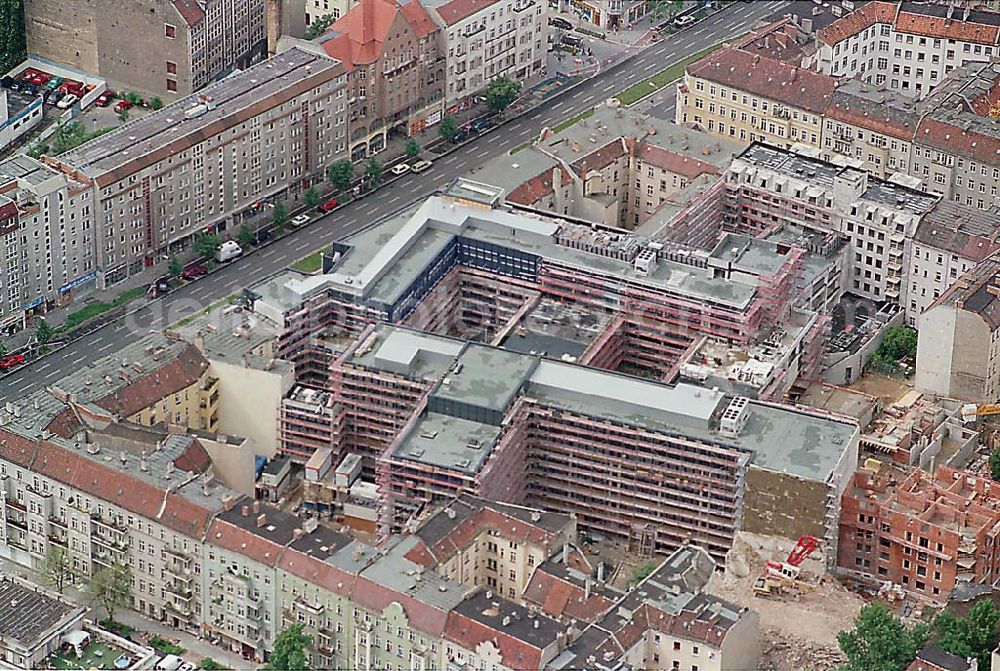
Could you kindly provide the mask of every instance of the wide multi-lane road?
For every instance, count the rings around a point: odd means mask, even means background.
[[[284,268],[310,252],[366,226],[418,198],[428,194],[483,163],[527,141],[541,129],[591,107],[628,86],[648,78],[670,64],[747,29],[757,20],[768,16],[787,3],[782,0],[768,2],[732,3],[728,8],[690,28],[653,45],[631,58],[549,99],[544,105],[436,160],[432,169],[419,175],[409,175],[339,209],[252,254],[141,308],[129,317],[111,323],[0,379],[0,400],[12,401],[42,386],[53,383],[67,373],[115,351],[155,329],[160,329]]]

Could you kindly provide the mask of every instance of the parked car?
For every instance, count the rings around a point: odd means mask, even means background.
[[[236,258],[242,255],[243,251],[239,244],[231,239],[221,244],[219,248],[216,251],[215,258],[218,262],[223,263]]]
[[[563,18],[559,17],[553,17],[549,19],[549,23],[553,26],[560,29],[565,30],[573,30],[574,26],[571,22]]]
[[[62,97],[57,104],[57,107],[61,109],[67,109],[73,106],[80,98],[76,95],[71,93]]]
[[[672,22],[675,28],[681,29],[685,28],[695,23],[696,21],[695,17],[691,15],[686,15],[684,16],[680,16],[675,18]]]
[[[0,358],[0,370],[9,370],[25,362],[25,357],[20,354],[13,354]]]
[[[468,139],[470,134],[468,128],[460,128],[453,137],[452,142],[456,144],[463,142]]]
[[[115,105],[114,110],[117,113],[130,109],[133,106],[132,103],[127,100],[122,99]]]
[[[196,671],[197,667],[194,663],[190,662],[185,662],[179,667],[178,671]]]
[[[257,239],[258,243],[268,241],[272,239],[273,235],[270,230],[266,229],[262,229],[257,232]]]
[[[577,48],[581,47],[583,44],[583,38],[579,36],[575,35],[570,35],[564,34],[561,38],[561,43],[570,47]]]
[[[207,270],[205,266],[200,264],[193,264],[185,268],[180,277],[185,280],[192,280],[207,274]]]
[[[302,226],[309,223],[312,220],[308,214],[299,214],[291,219],[291,226]]]
[[[107,89],[95,100],[95,104],[99,107],[105,107],[109,106],[111,102],[115,97],[115,93],[111,89]]]
[[[44,100],[49,104],[53,105],[57,105],[61,100],[64,96],[64,94],[58,91],[47,91],[44,95]]]
[[[471,132],[479,133],[484,131],[488,129],[493,126],[493,121],[489,118],[481,118],[472,122],[469,126]]]
[[[163,276],[154,281],[150,286],[149,291],[150,294],[154,299],[167,293],[171,290],[169,276]]]
[[[158,671],[178,671],[183,663],[183,659],[176,655],[170,654],[165,656],[156,663],[155,669]]]
[[[338,198],[331,198],[318,206],[319,210],[324,213],[329,212],[336,208],[338,204]]]
[[[46,81],[45,85],[48,89],[52,90],[57,89],[62,83],[63,81],[62,77],[54,76]]]
[[[430,161],[426,160],[420,160],[415,163],[411,166],[411,170],[415,173],[421,173],[429,169],[434,164]]]
[[[403,175],[410,171],[410,165],[404,162],[396,165],[391,168],[390,171],[393,175]]]

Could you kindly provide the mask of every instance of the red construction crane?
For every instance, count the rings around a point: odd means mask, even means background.
[[[796,545],[789,554],[785,563],[798,567],[818,546],[818,539],[812,536],[805,535],[800,537]]]

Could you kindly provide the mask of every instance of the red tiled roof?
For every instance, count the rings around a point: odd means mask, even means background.
[[[573,163],[572,166],[578,175],[585,177],[588,172],[592,170],[600,170],[610,165],[616,160],[626,155],[627,152],[625,142],[622,138],[616,138],[607,144],[588,154]]]
[[[451,0],[451,2],[446,3],[435,8],[446,26],[451,26],[472,15],[495,4],[499,0]]]
[[[543,172],[522,183],[512,191],[507,198],[508,201],[524,205],[531,205],[543,197],[553,193],[552,177],[553,169],[559,169],[561,177],[561,185],[565,186],[572,182],[572,175],[560,164],[554,168],[547,169]]]
[[[132,415],[150,406],[169,395],[180,391],[196,383],[210,364],[194,345],[187,345],[176,357],[164,365],[145,373],[137,373],[132,369],[123,369],[123,374],[133,376],[125,385],[116,391],[95,401],[95,404],[124,418]]]
[[[898,4],[887,2],[875,1],[866,4],[818,31],[817,39],[829,45],[834,45],[860,32],[877,23],[892,24],[894,19]]]
[[[487,507],[481,509],[456,525],[452,532],[442,538],[426,551],[439,562],[445,561],[460,550],[469,546],[483,533],[490,531],[495,532],[503,538],[526,544],[545,546],[554,538],[554,534],[538,526],[508,516],[492,508]],[[414,552],[415,548],[406,555],[418,558],[422,552]]]
[[[284,547],[259,535],[224,520],[216,518],[210,525],[207,540],[214,545],[243,556],[270,567],[277,566],[281,558]]]
[[[971,101],[970,105],[974,113],[980,116],[988,116],[992,107],[996,105],[1000,104],[1000,76],[993,83],[991,88],[986,92]]]
[[[967,131],[926,116],[919,124],[913,141],[934,147],[948,150],[987,164],[996,164],[1000,159],[1000,138],[993,137],[979,133]]]
[[[0,429],[0,458],[23,467],[29,467],[35,456],[35,453],[38,445],[37,441],[27,438],[19,434],[4,429]]]
[[[993,25],[950,19],[934,16],[900,11],[895,22],[895,31],[928,37],[961,41],[992,45],[997,44],[1000,27]]]
[[[394,0],[362,0],[346,14],[331,25],[327,30],[336,36],[325,35],[318,38],[327,54],[343,63],[350,70],[354,65],[374,63],[382,54],[383,47],[397,14],[401,14],[419,38],[425,37],[435,31],[437,27],[423,8],[416,0],[400,5]]]
[[[541,669],[541,651],[528,643],[507,634],[501,630],[476,621],[458,612],[451,611],[448,616],[446,627],[444,633],[446,639],[458,644],[467,650],[475,651],[481,643],[490,642],[498,646],[504,667],[515,669]]]
[[[703,174],[722,174],[718,167],[695,158],[676,153],[646,142],[641,142],[638,147],[638,158],[644,162],[666,170],[670,172],[682,175],[690,180],[695,179]]]
[[[173,462],[175,467],[189,473],[196,473],[200,474],[206,472],[212,465],[212,461],[210,456],[201,443],[196,438],[192,438],[189,445]]]
[[[32,470],[141,516],[157,521],[167,527],[194,538],[201,538],[212,512],[174,494],[169,494],[153,485],[65,448],[43,441],[39,446]]]
[[[913,138],[916,128],[917,117],[902,113],[898,113],[888,106],[876,106],[866,105],[864,100],[858,100],[849,95],[835,94],[833,101],[828,108],[826,113],[827,117],[892,137],[909,141]],[[873,114],[865,108],[873,108],[878,110],[879,114]]]
[[[194,0],[173,0],[174,6],[187,25],[192,26],[200,22],[205,16],[204,12],[199,4]]]
[[[315,584],[333,593],[348,599],[353,599],[357,580],[357,576],[341,569],[316,557],[301,552],[292,548],[288,548],[281,557],[279,563],[281,569],[297,577]]]
[[[687,72],[693,76],[729,86],[820,115],[824,113],[832,98],[836,84],[835,78],[817,73],[786,63],[752,54],[742,50],[731,47],[713,52],[687,68]]]
[[[544,570],[541,566],[533,574],[524,591],[524,599],[538,605],[546,614],[557,618],[564,615],[584,621],[592,622],[603,616],[615,602],[601,594],[594,592],[587,598],[584,589]]]

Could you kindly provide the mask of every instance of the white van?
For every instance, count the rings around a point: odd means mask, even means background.
[[[215,258],[218,262],[223,263],[238,257],[244,252],[238,243],[232,240],[230,240],[221,244],[221,246],[217,249]]]
[[[171,654],[164,657],[156,664],[155,668],[159,671],[176,671],[180,668],[184,661],[181,657]]]

